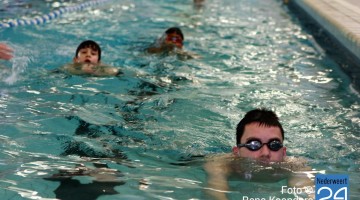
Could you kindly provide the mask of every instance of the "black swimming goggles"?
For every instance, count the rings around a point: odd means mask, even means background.
[[[256,139],[251,139],[253,140],[249,140],[247,143],[243,144],[238,144],[237,146],[238,148],[245,147],[249,150],[252,151],[257,151],[263,147],[266,144],[268,148],[272,151],[276,151],[280,150],[283,146],[283,144],[277,139],[273,139],[266,143],[262,143],[260,140]]]

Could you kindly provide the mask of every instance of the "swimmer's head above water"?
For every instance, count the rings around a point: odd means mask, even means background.
[[[100,62],[101,58],[101,49],[99,45],[94,41],[90,40],[87,40],[80,43],[76,50],[75,56],[73,59],[74,63],[86,63],[97,64]]]
[[[286,155],[286,147],[283,146],[284,135],[284,131],[275,113],[269,110],[263,109],[256,109],[248,112],[242,120],[238,123],[236,131],[236,147],[233,148],[233,153],[241,157],[245,157],[257,159],[261,161],[268,162],[278,162],[282,161]]]
[[[181,49],[183,46],[184,37],[182,32],[180,28],[176,27],[171,27],[165,31],[165,37],[163,42],[166,44],[171,44],[176,46],[176,47]]]

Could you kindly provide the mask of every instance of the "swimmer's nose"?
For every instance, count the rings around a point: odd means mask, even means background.
[[[267,145],[263,145],[261,149],[259,150],[260,152],[260,157],[265,158],[269,158],[270,156],[270,150]]]

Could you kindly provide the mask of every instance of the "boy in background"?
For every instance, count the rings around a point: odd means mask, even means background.
[[[101,48],[95,41],[89,40],[84,41],[77,47],[75,55],[73,59],[73,63],[64,66],[61,70],[74,75],[81,75],[102,76],[116,76],[120,74],[120,70],[114,67],[103,65],[101,62]]]
[[[154,54],[174,54],[178,56],[180,56],[180,58],[185,59],[198,58],[199,56],[192,53],[186,52],[183,50],[183,46],[184,36],[180,28],[176,27],[172,27],[168,29],[167,29],[161,37],[156,40],[156,42],[146,49],[147,53]]]

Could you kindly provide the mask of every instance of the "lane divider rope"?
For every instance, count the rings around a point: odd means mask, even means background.
[[[31,19],[19,19],[11,20],[7,22],[0,22],[0,28],[8,28],[27,25],[38,25],[46,23],[51,21],[52,20],[57,18],[66,13],[69,13],[83,10],[83,9],[94,6],[106,3],[107,2],[111,0],[93,0],[91,1],[72,6],[61,8],[57,10],[51,12],[42,16],[37,16]]]

